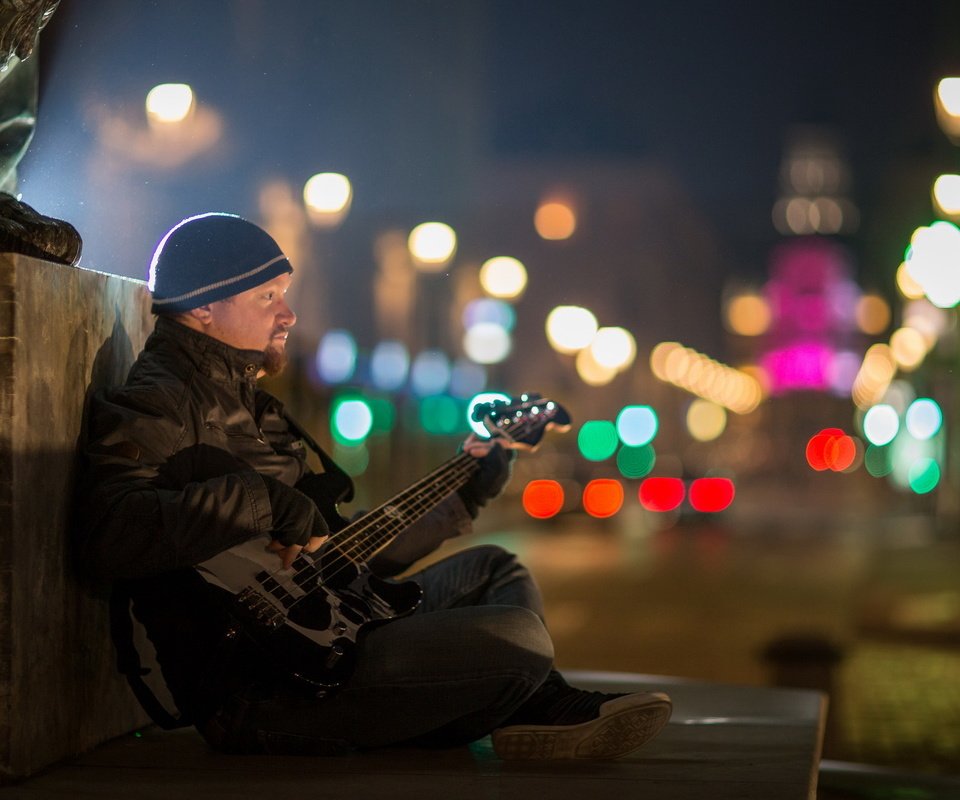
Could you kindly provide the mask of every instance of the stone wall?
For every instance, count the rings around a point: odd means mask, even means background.
[[[89,596],[80,588],[72,567],[68,530],[74,456],[87,391],[122,381],[153,324],[144,283],[0,253],[0,783],[23,776],[144,724],[146,719],[122,678],[117,675],[108,629],[107,600]]]

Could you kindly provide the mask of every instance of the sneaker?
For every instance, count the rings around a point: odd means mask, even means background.
[[[495,753],[503,760],[537,759],[615,759],[631,753],[654,738],[669,721],[673,705],[666,693],[646,692],[627,694],[610,694],[578,690],[567,686],[555,672],[548,680],[545,690],[554,696],[552,702],[543,708],[529,721],[523,721],[523,708],[509,720],[507,725],[492,731],[492,742]]]

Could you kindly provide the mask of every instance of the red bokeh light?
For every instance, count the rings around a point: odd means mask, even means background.
[[[680,478],[655,477],[645,479],[640,485],[638,492],[639,499],[642,506],[649,511],[664,512],[671,511],[680,506],[684,499],[685,489],[683,482]]]
[[[853,463],[857,454],[857,448],[853,438],[845,434],[840,428],[827,428],[822,430],[810,439],[806,448],[806,458],[809,465],[816,471],[830,470],[840,472],[849,468]]]
[[[522,501],[524,510],[532,517],[539,519],[546,519],[556,515],[562,509],[564,502],[564,491],[562,487],[556,480],[531,480],[523,490]]]
[[[624,491],[620,482],[614,479],[596,479],[589,482],[583,490],[583,506],[589,515],[600,518],[610,517],[617,513],[623,505],[624,497]]]
[[[690,487],[689,497],[691,505],[697,512],[717,512],[722,511],[731,505],[735,496],[735,488],[732,480],[726,478],[713,477],[709,478],[700,478],[693,481]]]

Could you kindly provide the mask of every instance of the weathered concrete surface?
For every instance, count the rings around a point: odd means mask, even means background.
[[[105,600],[89,597],[80,587],[72,569],[69,542],[69,511],[75,449],[87,390],[122,381],[153,324],[145,286],[140,282],[0,253],[0,779],[22,777],[146,722],[124,681],[116,674]]]

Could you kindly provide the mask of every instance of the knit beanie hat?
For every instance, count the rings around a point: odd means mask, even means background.
[[[264,283],[281,274],[294,270],[272,237],[256,225],[235,215],[215,212],[187,218],[166,233],[154,252],[149,271],[148,287],[153,296],[152,313],[182,312],[235,295]]]

